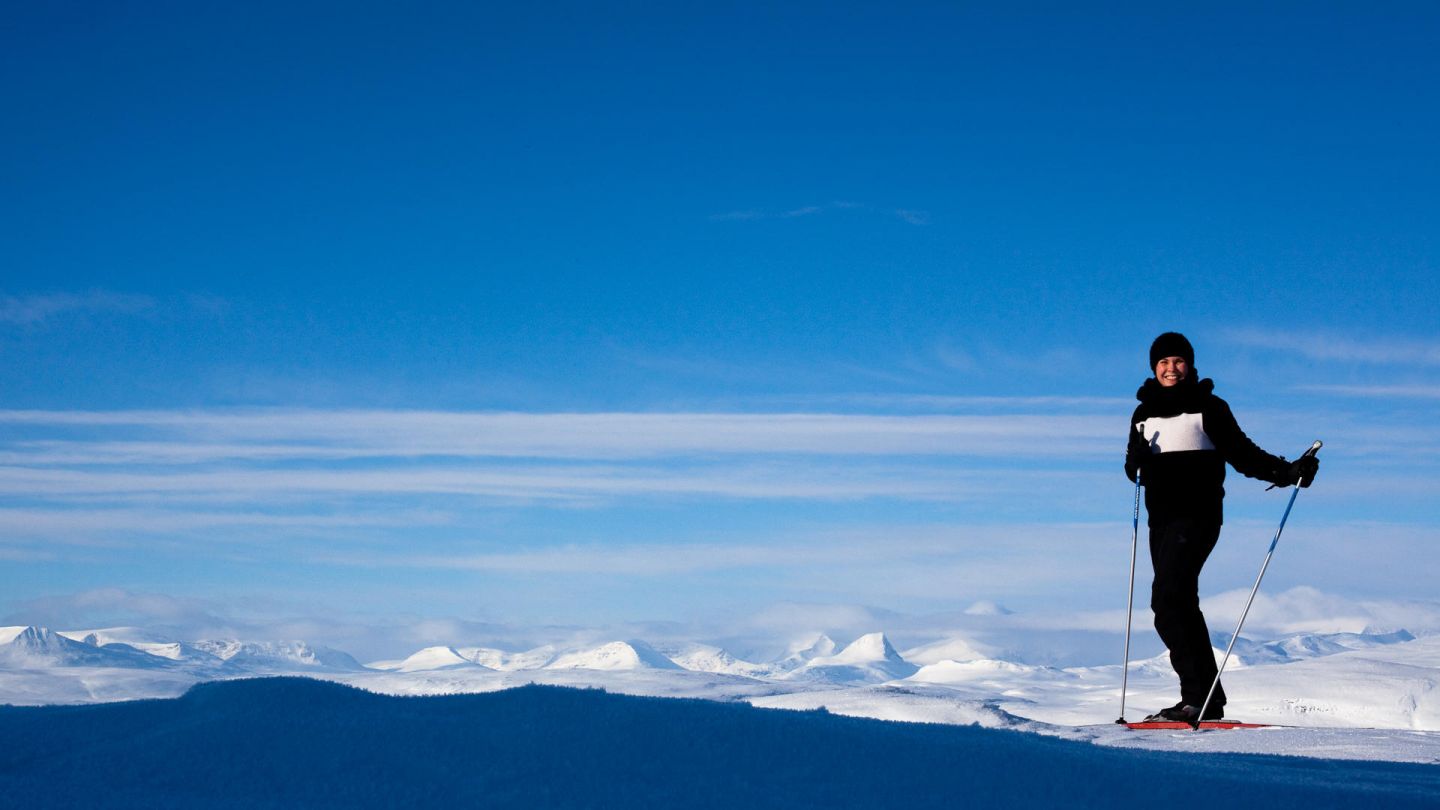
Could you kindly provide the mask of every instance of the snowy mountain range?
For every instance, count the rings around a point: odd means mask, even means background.
[[[638,638],[570,649],[545,646],[519,652],[482,647],[433,646],[424,648],[403,659],[375,661],[364,665],[345,652],[300,641],[242,641],[236,639],[177,641],[134,627],[66,631],[30,626],[0,627],[0,671],[87,667],[190,671],[205,675],[369,672],[408,673],[446,671],[515,672],[542,670],[570,670],[616,672],[651,670],[703,672],[761,680],[823,684],[879,684],[910,679],[926,683],[968,680],[978,673],[1021,675],[1039,672],[1072,672],[1077,668],[1038,667],[992,659],[992,648],[958,637],[942,639],[899,653],[883,632],[868,633],[842,647],[822,633],[794,642],[774,661],[746,662],[718,646],[690,643],[654,646]],[[1387,633],[1296,634],[1264,642],[1239,638],[1230,662],[1233,668],[1294,663],[1347,653],[1371,651],[1417,641],[1411,633],[1401,630]],[[1134,670],[1169,670],[1163,657],[1131,663]],[[1217,655],[1229,639],[1216,634]]]
[[[55,667],[111,667],[160,669],[174,666],[174,659],[148,653],[128,644],[117,642],[101,645],[76,641],[66,636],[41,627],[0,627],[0,666],[11,669],[31,669]]]
[[[1415,640],[1414,636],[1404,629],[1389,633],[1357,633],[1297,634],[1266,642],[1257,642],[1242,638],[1237,640],[1233,655],[1244,663],[1250,665],[1265,663],[1288,663],[1359,650],[1366,650]],[[1211,643],[1223,650],[1230,638],[1222,634],[1214,634]]]
[[[131,628],[83,631],[53,631],[46,627],[0,627],[0,669],[21,670],[85,667],[179,670],[190,670],[207,675],[242,674],[276,674],[284,672],[327,671],[360,671],[366,668],[346,653],[323,647],[314,647],[302,641],[266,642],[243,642],[238,640],[164,641]]]
[[[958,636],[934,640],[900,652],[883,632],[867,633],[842,646],[821,632],[793,641],[771,660],[747,661],[716,645],[626,639],[570,648],[545,646],[519,651],[473,646],[428,646],[404,658],[362,664],[347,653],[299,641],[179,640],[134,627],[56,631],[41,627],[0,627],[0,702],[21,705],[92,703],[179,695],[198,682],[268,675],[301,675],[351,684],[374,692],[409,695],[487,692],[533,683],[594,687],[632,694],[742,700],[764,707],[798,709],[828,708],[832,713],[915,721],[1011,725],[1023,721],[1082,728],[1113,721],[1119,702],[1120,666],[1056,667],[1000,659],[992,647]],[[1225,675],[1231,717],[1294,726],[1387,728],[1440,731],[1440,637],[1418,637],[1403,631],[1293,635],[1268,640],[1240,639]],[[1173,703],[1178,686],[1164,654],[1130,663],[1127,700],[1137,716]]]

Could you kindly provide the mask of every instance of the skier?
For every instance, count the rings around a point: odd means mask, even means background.
[[[1199,605],[1198,583],[1200,571],[1220,536],[1226,462],[1243,475],[1280,486],[1309,485],[1319,467],[1313,454],[1291,462],[1263,451],[1242,432],[1226,402],[1213,394],[1214,383],[1211,379],[1198,380],[1192,346],[1182,334],[1168,331],[1155,339],[1148,354],[1152,376],[1136,392],[1139,403],[1132,416],[1125,466],[1128,477],[1144,486],[1153,574],[1151,605],[1157,631],[1170,653],[1170,660],[1181,682],[1181,700],[1146,719],[1192,722],[1222,718],[1227,697],[1219,685],[1203,718],[1198,717],[1217,672],[1207,627]]]

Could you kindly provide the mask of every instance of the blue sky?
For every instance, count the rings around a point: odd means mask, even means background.
[[[7,126],[0,130],[0,366],[5,382],[0,423],[0,615],[13,622],[278,625],[350,642],[366,627],[436,621],[463,628],[703,621],[719,629],[782,609],[807,617],[827,605],[940,616],[986,598],[1025,612],[1105,611],[1125,584],[1130,490],[1118,470],[1124,427],[1154,334],[1179,328],[1197,343],[1197,363],[1262,447],[1293,457],[1317,436],[1328,442],[1321,481],[1297,507],[1293,553],[1271,572],[1276,588],[1314,587],[1338,600],[1427,599],[1440,570],[1437,492],[1437,141],[1435,9],[1422,5],[1159,9],[1144,5],[821,5],[408,6],[288,3],[219,10],[172,4],[16,8],[0,33]],[[1207,592],[1248,586],[1284,497],[1233,475],[1226,538],[1207,574]]]

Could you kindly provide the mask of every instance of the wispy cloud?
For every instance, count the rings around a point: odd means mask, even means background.
[[[1273,592],[1262,590],[1257,596],[1245,623],[1243,635],[1253,639],[1273,638],[1302,633],[1329,633],[1407,630],[1419,634],[1440,633],[1440,601],[1378,598],[1354,598],[1306,585]],[[1047,610],[1006,617],[1005,622],[1011,626],[1061,631],[1120,632],[1125,624],[1125,610],[1075,611]],[[1229,634],[1234,629],[1251,593],[1247,587],[1206,596],[1201,603],[1213,631]]]
[[[1440,399],[1440,385],[1297,385],[1297,390],[1359,398],[1394,399]]]
[[[699,573],[754,569],[826,582],[829,590],[877,597],[946,597],[961,588],[993,596],[1034,592],[1071,579],[1077,570],[1091,572],[1100,565],[1088,550],[1112,537],[1115,528],[1108,524],[1030,524],[1010,525],[869,526],[829,532],[783,533],[745,542],[592,544],[478,553],[415,553],[393,554],[317,552],[317,561],[362,567],[484,571],[490,573],[660,578]]]
[[[63,292],[15,296],[0,296],[0,323],[23,325],[37,325],[66,314],[116,313],[121,314],[139,314],[155,308],[155,301],[148,296],[93,290],[82,293]]]
[[[154,509],[70,509],[52,508],[0,508],[0,532],[10,537],[74,537],[96,532],[113,533],[164,533],[219,529],[250,529],[321,530],[387,527],[391,528],[436,525],[448,522],[443,514],[425,510],[411,510],[314,514],[279,514],[239,511],[181,511]]]
[[[1377,365],[1415,364],[1427,366],[1440,366],[1440,343],[1406,338],[1362,339],[1335,334],[1254,329],[1231,329],[1224,336],[1235,344],[1274,351],[1292,353],[1314,360]]]
[[[641,458],[677,454],[762,454],[968,456],[987,457],[1100,455],[1115,449],[1115,420],[1099,415],[1058,413],[1012,413],[961,415],[892,415],[797,413],[741,414],[713,413],[549,413],[337,410],[265,410],[261,411],[0,411],[0,424],[31,427],[86,427],[109,431],[136,429],[164,435],[165,441],[61,441],[36,437],[12,443],[6,452],[13,463],[28,455],[34,463],[144,461],[171,463],[211,458],[415,456],[576,458]]]
[[[710,390],[763,388],[794,391],[880,391],[953,390],[981,379],[1007,385],[1018,375],[1026,374],[1039,363],[1056,367],[1099,368],[1133,364],[1130,354],[1108,355],[1059,346],[1025,354],[985,339],[960,345],[947,337],[926,341],[903,353],[884,360],[861,363],[832,359],[818,362],[813,358],[789,357],[771,350],[762,354],[722,359],[712,354],[645,350],[621,346],[611,346],[613,361],[670,376],[704,380]],[[754,402],[756,394],[746,392],[745,401]],[[1133,396],[1125,396],[1130,408],[1134,405]]]
[[[1074,413],[1078,411],[1103,411],[1107,417],[1133,409],[1135,399],[1128,397],[1031,396],[967,396],[920,394],[854,394],[829,397],[812,396],[807,398],[811,402],[831,402],[858,405],[900,407],[915,409],[949,410],[1000,409],[1013,412],[1036,410],[1065,413]]]
[[[820,213],[823,209],[819,206],[805,206],[798,208],[782,212],[779,216],[783,218],[790,218],[814,215]]]
[[[197,472],[186,470],[144,473],[124,471],[0,468],[0,497],[39,498],[75,504],[119,499],[181,504],[263,502],[279,506],[314,499],[369,496],[447,496],[500,501],[584,502],[622,498],[720,498],[724,499],[841,501],[876,498],[958,503],[1017,493],[1044,480],[1054,486],[1084,475],[1077,473],[1027,473],[1023,482],[1016,476],[1000,477],[991,472],[922,468],[911,465],[866,466],[858,469],[851,465],[765,464],[750,462],[743,465],[701,466],[542,466],[451,468],[426,467],[349,470],[250,469]]]
[[[748,404],[804,411],[835,410],[908,415],[935,413],[978,415],[991,414],[1063,414],[1071,416],[1091,415],[1112,420],[1119,414],[1125,415],[1134,408],[1135,400],[1130,397],[1070,396],[1006,396],[919,394],[881,394],[853,393],[844,394],[777,395],[745,398]]]
[[[708,218],[712,221],[744,221],[764,218],[765,214],[761,211],[753,209],[746,209],[714,214]]]
[[[841,206],[833,205],[807,205],[778,211],[759,209],[742,209],[712,215],[708,218],[712,221],[747,221],[771,219],[791,219],[816,215],[821,213],[828,208],[837,208]]]
[[[947,601],[957,592],[992,599],[1018,597],[1046,602],[1114,572],[1095,550],[1128,539],[1128,491],[1120,471],[1125,405],[1105,399],[960,397],[900,403],[964,413],[690,412],[549,413],[298,409],[79,411],[0,410],[0,558],[27,560],[45,552],[75,565],[198,557],[259,560],[274,564],[384,570],[411,584],[440,571],[520,592],[543,580],[553,592],[583,585],[608,605],[623,602],[622,584],[640,576],[657,590],[680,591],[697,581],[726,579],[724,602],[732,585],[818,602],[862,598],[880,604]],[[1392,452],[1370,461],[1365,445],[1440,446],[1440,433],[1372,437],[1353,426],[1323,433],[1336,449],[1305,504],[1355,504],[1373,518],[1381,501],[1391,520],[1423,522],[1440,486],[1422,458],[1397,471]],[[1352,580],[1365,566],[1345,555],[1363,541],[1396,549],[1424,548],[1434,535],[1368,524],[1329,534],[1305,530],[1314,558],[1340,561]],[[1230,535],[1268,536],[1269,525],[1250,531],[1244,521],[1262,507],[1265,518],[1282,496],[1245,481],[1227,499]],[[1424,574],[1424,554],[1408,554],[1416,571]]]
[[[838,200],[822,204],[810,204],[782,210],[764,209],[740,209],[714,214],[708,218],[712,221],[747,221],[773,219],[791,219],[815,216],[829,211],[844,210],[863,210],[870,209],[876,214],[885,214],[885,209],[876,210],[865,204],[851,201]],[[931,221],[930,213],[922,210],[903,208],[889,210],[894,217],[913,225],[928,225]]]
[[[315,528],[344,522],[335,512],[324,520],[297,516],[296,508],[317,514],[357,500],[384,501],[391,510],[445,510],[434,498],[477,503],[588,506],[627,500],[890,501],[990,505],[999,513],[1045,492],[1047,509],[1078,509],[1088,493],[1101,491],[1115,478],[1121,441],[1115,415],[1126,403],[1101,398],[920,397],[849,400],[846,404],[984,412],[900,414],[850,413],[543,413],[343,410],[0,411],[8,441],[0,441],[0,508],[0,524],[32,535],[96,529],[103,524],[180,531],[187,526]],[[1414,474],[1440,444],[1440,433],[1409,430],[1391,435],[1341,421],[1327,426],[1324,436],[1343,465],[1323,474],[1324,481],[1345,484],[1335,495],[1353,499],[1379,492],[1402,498],[1430,498],[1440,486],[1432,476]],[[1373,466],[1376,451],[1393,460],[1393,447],[1406,447],[1414,460],[1406,473]],[[378,525],[374,515],[346,507],[360,526]],[[101,510],[62,518],[57,511]],[[1235,503],[1244,505],[1249,491],[1239,487]]]
[[[1368,630],[1391,631],[1402,629],[1423,633],[1440,631],[1440,603],[1414,600],[1356,599],[1325,592],[1313,587],[1303,586],[1272,594],[1262,592],[1258,594],[1246,622],[1246,629],[1252,634],[1263,637],[1299,633],[1354,633]],[[1236,589],[1205,600],[1205,612],[1220,622],[1231,624],[1237,621],[1249,597],[1249,589]]]
[[[119,588],[100,588],[73,593],[51,595],[23,601],[14,606],[13,612],[0,621],[34,623],[37,619],[57,629],[79,629],[87,626],[90,621],[100,619],[111,625],[124,623],[157,624],[214,625],[227,623],[214,615],[215,605],[206,601],[157,593],[137,592]]]
[[[561,536],[576,542],[625,545],[620,552],[573,547],[455,553],[467,536],[507,538],[509,529],[491,531],[499,514],[520,522],[572,522],[578,510],[607,509],[623,523],[646,511],[699,503],[721,510],[841,508],[969,509],[1028,501],[1037,488],[1049,493],[1045,510],[1074,508],[1108,476],[1084,462],[1113,452],[1118,440],[1110,417],[1071,410],[1065,401],[1026,401],[1014,409],[986,399],[987,414],[903,415],[812,413],[543,413],[343,410],[0,411],[0,549],[10,556],[52,551],[75,563],[96,563],[130,554],[259,554],[268,559],[291,559],[318,548],[350,556],[403,540],[408,567],[481,572],[614,571],[705,572],[718,565],[781,569],[813,563],[818,550],[703,540],[691,528],[674,547],[634,547],[608,520]],[[875,570],[885,554],[867,550]],[[976,564],[962,574],[977,577],[986,569]],[[916,580],[919,568],[893,581]],[[984,576],[1004,576],[999,564]]]
[[[1038,487],[1051,494],[1045,508],[1074,508],[1107,477],[1084,462],[1112,454],[1118,441],[1110,417],[1071,411],[1068,401],[1023,401],[1014,410],[987,398],[985,414],[903,415],[804,413],[519,413],[346,410],[0,411],[0,548],[29,554],[40,548],[69,549],[68,560],[112,553],[152,538],[159,548],[249,548],[270,538],[305,540],[351,551],[384,537],[407,537],[407,547],[421,555],[429,542],[484,526],[488,514],[607,508],[664,508],[677,503],[804,505],[948,504],[952,509],[1026,501]],[[728,541],[709,549],[642,549],[633,555],[589,557],[575,550],[458,558],[425,552],[421,561],[452,570],[645,569],[700,571],[711,565],[803,559],[814,552],[734,549]]]

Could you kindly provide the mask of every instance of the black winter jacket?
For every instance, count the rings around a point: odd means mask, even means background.
[[[1141,471],[1149,525],[1155,527],[1181,517],[1219,524],[1223,522],[1224,483],[1227,462],[1243,475],[1272,483],[1287,483],[1289,464],[1284,458],[1267,453],[1250,440],[1239,427],[1227,403],[1213,394],[1214,381],[1184,382],[1168,389],[1151,377],[1136,393],[1140,403],[1132,416],[1125,466],[1127,475],[1134,482],[1137,470]]]

